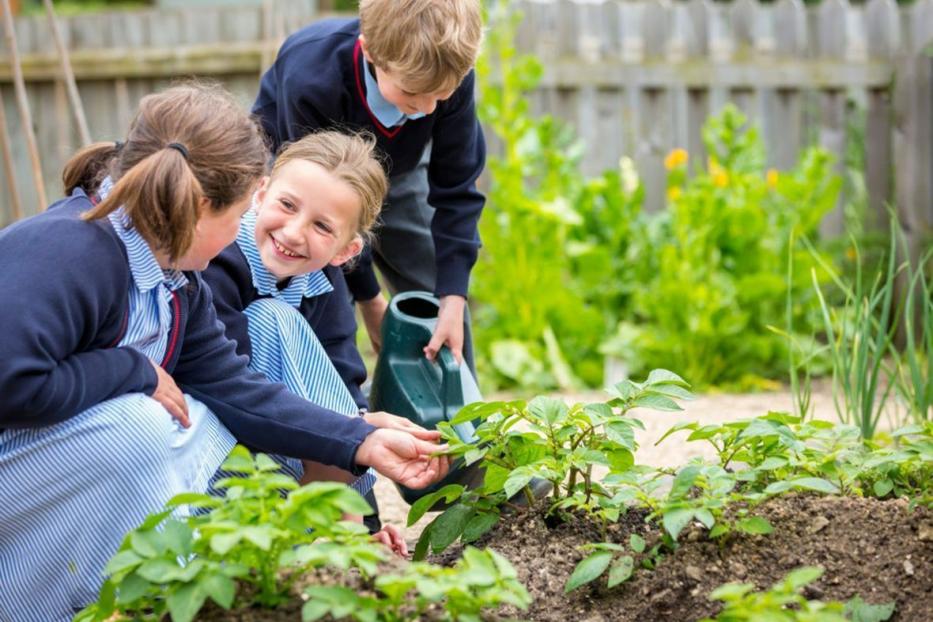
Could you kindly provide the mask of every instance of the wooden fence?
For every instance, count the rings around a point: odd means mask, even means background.
[[[526,15],[517,37],[518,50],[537,54],[547,67],[541,87],[532,95],[536,111],[552,113],[572,123],[587,145],[583,165],[588,173],[616,166],[621,155],[633,156],[646,183],[648,209],[657,209],[664,203],[664,155],[673,147],[686,147],[694,157],[704,157],[699,129],[706,118],[731,100],[761,126],[770,165],[780,168],[792,166],[804,146],[817,142],[836,154],[841,172],[849,139],[864,140],[864,178],[871,207],[878,213],[887,202],[896,202],[909,233],[925,236],[933,224],[933,53],[933,0],[898,7],[893,0],[870,0],[865,5],[833,0],[807,8],[797,0],[760,4],[754,0],[739,0],[729,4],[704,0],[522,0],[513,3]],[[139,97],[181,76],[206,76],[221,79],[248,105],[255,93],[261,69],[268,66],[283,35],[321,16],[315,0],[266,0],[261,6],[139,11],[89,15],[59,19],[94,138],[120,138]],[[63,163],[79,144],[48,23],[44,16],[17,18],[16,30],[49,197],[60,193],[58,177]],[[27,214],[39,210],[13,94],[9,57],[0,53],[0,88],[15,154],[16,180]],[[0,180],[0,226],[12,220],[7,179]],[[838,210],[824,223],[827,233],[842,231],[842,210]]]

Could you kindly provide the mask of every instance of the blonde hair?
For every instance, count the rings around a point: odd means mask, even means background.
[[[361,207],[355,232],[368,242],[376,223],[388,188],[388,181],[382,166],[375,156],[375,138],[369,133],[351,134],[334,131],[320,131],[307,135],[295,142],[285,145],[275,161],[271,175],[273,179],[284,166],[293,160],[303,160],[317,164],[351,188],[359,198]]]
[[[476,62],[482,40],[482,12],[480,0],[360,0],[359,12],[361,33],[365,39],[366,49],[374,64],[405,82],[405,87],[419,94],[456,89]]]
[[[226,91],[217,84],[187,83],[142,98],[124,144],[98,143],[82,149],[67,164],[62,175],[66,193],[79,186],[89,192],[94,191],[102,178],[110,173],[115,185],[106,198],[82,216],[87,220],[101,219],[122,206],[140,235],[175,261],[191,247],[202,200],[207,198],[211,211],[218,213],[245,198],[266,170],[268,154],[260,128]]]

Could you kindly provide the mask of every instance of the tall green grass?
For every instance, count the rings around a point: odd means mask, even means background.
[[[811,270],[811,277],[819,301],[824,330],[832,365],[833,400],[840,421],[858,426],[864,439],[873,437],[897,377],[898,354],[893,345],[901,306],[895,299],[897,277],[905,268],[905,264],[897,265],[897,245],[899,225],[896,218],[891,217],[888,251],[873,279],[865,274],[858,245],[853,238],[856,264],[854,283],[848,284],[840,276],[815,250],[810,242],[805,241],[820,266],[829,276],[844,298],[841,306],[830,306],[820,285],[815,268]]]

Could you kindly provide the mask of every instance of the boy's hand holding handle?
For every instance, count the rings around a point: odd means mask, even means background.
[[[466,300],[463,296],[454,295],[440,297],[440,305],[436,327],[431,339],[424,349],[424,353],[430,360],[434,361],[441,347],[446,344],[450,349],[458,364],[462,364],[462,353],[464,337],[463,323]]]
[[[156,372],[157,378],[157,385],[151,397],[162,405],[174,419],[178,421],[184,428],[190,427],[190,421],[188,417],[188,410],[184,395],[171,376],[163,368],[153,361],[149,360]]]

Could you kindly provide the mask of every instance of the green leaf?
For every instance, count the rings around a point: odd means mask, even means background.
[[[462,539],[464,543],[474,542],[491,529],[498,523],[499,515],[493,511],[488,513],[477,513],[469,520],[463,530]]]
[[[755,516],[740,519],[735,526],[740,530],[746,533],[760,535],[769,534],[773,532],[773,528],[769,521],[761,517]]]
[[[421,561],[426,557],[430,544],[434,523],[438,520],[435,517],[435,520],[424,528],[416,544],[412,557],[413,561]]]
[[[210,546],[213,551],[220,555],[225,555],[240,542],[242,535],[240,532],[233,532],[231,533],[222,533],[214,535],[210,539]]]
[[[643,407],[661,411],[679,411],[683,410],[673,399],[656,393],[647,393],[638,397],[634,402],[634,406],[639,407]]]
[[[534,475],[527,470],[514,470],[509,476],[504,485],[505,492],[508,498],[510,498],[523,489],[530,482]]]
[[[136,573],[141,577],[152,583],[158,584],[167,583],[176,580],[182,570],[175,561],[161,558],[155,558],[147,561],[137,568]]]
[[[105,574],[112,575],[120,572],[140,565],[144,560],[132,550],[125,550],[116,554],[107,564],[104,570]]]
[[[236,592],[236,582],[222,574],[214,574],[207,577],[200,582],[204,590],[211,599],[218,605],[228,611],[233,604]]]
[[[191,622],[195,617],[205,601],[206,595],[198,583],[189,583],[182,586],[168,595],[166,602],[172,618],[172,622]]]
[[[645,550],[646,544],[645,540],[641,536],[637,534],[631,534],[629,540],[630,548],[636,553],[641,553]]]
[[[330,612],[330,606],[328,603],[316,600],[310,600],[302,606],[302,622],[315,622],[322,618]]]
[[[410,527],[415,523],[436,503],[443,498],[446,503],[451,503],[454,499],[458,498],[463,494],[464,486],[457,484],[449,484],[435,492],[424,496],[417,500],[411,507],[408,517],[407,526]]]
[[[451,425],[458,425],[462,423],[470,422],[476,419],[486,419],[491,415],[502,411],[506,405],[506,402],[496,401],[489,402],[476,402],[463,407],[450,422]]]
[[[879,480],[874,483],[873,488],[874,494],[878,497],[884,497],[893,490],[894,484],[890,479],[882,479],[884,480]]]
[[[259,526],[250,526],[242,528],[242,537],[252,543],[263,551],[267,551],[271,548],[273,534],[271,528]]]
[[[141,531],[135,531],[130,533],[130,544],[133,550],[142,557],[149,558],[158,556],[160,552],[158,544],[159,534],[153,531],[139,532]]]
[[[470,465],[485,457],[489,449],[488,447],[474,447],[466,452],[463,459],[466,466]]]
[[[737,600],[755,588],[754,584],[740,583],[727,583],[712,591],[709,596],[710,600],[732,601]]]
[[[529,414],[547,423],[552,425],[560,421],[566,417],[569,410],[567,406],[563,401],[557,399],[539,396],[531,400],[528,404],[527,409]]]
[[[567,582],[564,592],[568,593],[596,579],[605,571],[612,559],[614,553],[607,551],[597,551],[579,562]]]
[[[873,605],[865,602],[858,594],[845,604],[845,615],[852,622],[884,622],[890,619],[895,610],[896,602],[893,601],[885,604]]]
[[[677,508],[664,513],[662,523],[665,529],[675,541],[681,532],[694,517],[694,510],[691,508]]]
[[[793,489],[799,489],[810,490],[827,494],[838,494],[839,490],[836,486],[827,480],[821,478],[809,477],[805,477],[792,480],[786,480],[773,483],[766,488],[764,492],[769,495],[774,494],[778,494]]]
[[[122,580],[117,588],[116,601],[122,605],[128,605],[143,597],[148,591],[150,587],[150,582],[141,577],[135,572],[128,575]]]
[[[685,380],[678,375],[670,371],[663,369],[655,369],[650,372],[645,384],[649,385],[662,384],[671,384],[686,387],[691,386]]]
[[[467,523],[475,511],[470,507],[461,503],[457,503],[446,510],[434,521],[430,541],[432,549],[436,552],[443,550],[452,543],[462,534]]]
[[[634,566],[634,559],[630,556],[622,556],[614,561],[610,568],[607,587],[611,588],[629,579],[632,574]]]
[[[702,525],[708,529],[712,529],[716,522],[714,517],[710,511],[704,508],[702,508],[695,511],[695,517]]]
[[[757,469],[766,471],[781,468],[787,465],[788,461],[786,458],[778,457],[767,457],[762,463],[758,465]]]

